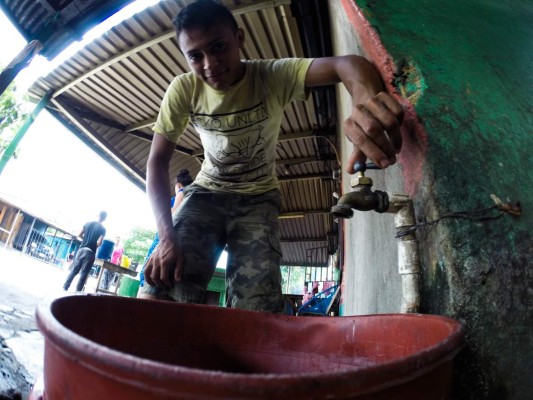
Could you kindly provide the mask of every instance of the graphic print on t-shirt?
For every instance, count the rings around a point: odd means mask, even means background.
[[[267,163],[263,146],[265,142],[263,122],[269,118],[267,111],[262,102],[250,108],[230,113],[209,115],[197,113],[191,113],[191,121],[200,133],[205,152],[210,160],[210,167],[205,171],[214,176],[223,176],[227,179],[238,181],[242,180],[253,181],[268,174],[266,167]]]
[[[224,165],[228,165],[248,159],[252,156],[257,146],[261,145],[265,141],[261,135],[263,127],[260,125],[255,129],[241,133],[239,135],[237,140],[231,139],[227,136],[222,134],[216,135],[214,141],[215,159]]]

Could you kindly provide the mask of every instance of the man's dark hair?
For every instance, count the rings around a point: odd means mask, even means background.
[[[176,177],[176,182],[182,184],[184,187],[190,185],[193,181],[193,179],[187,169],[182,169]]]
[[[180,11],[173,21],[173,24],[176,30],[178,36],[182,31],[194,28],[200,28],[205,31],[215,24],[223,24],[228,25],[235,33],[238,29],[238,25],[231,11],[223,4],[216,0],[198,0],[187,6]]]
[[[107,217],[107,213],[106,211],[102,211],[99,213],[99,217],[100,221],[104,221]]]

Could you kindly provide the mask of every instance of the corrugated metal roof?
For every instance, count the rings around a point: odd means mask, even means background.
[[[177,75],[188,71],[187,64],[177,46],[171,20],[188,1],[163,1],[124,21],[87,46],[47,76],[38,80],[30,89],[32,96],[41,97],[49,90],[54,91],[52,103],[47,108],[61,121],[138,185],[144,189],[147,158],[153,133],[151,128],[157,116],[161,100],[170,81]],[[281,219],[283,265],[326,266],[329,254],[336,246],[337,226],[329,213],[338,184],[332,177],[332,172],[339,167],[336,154],[336,136],[334,96],[331,91],[321,89],[315,92],[307,102],[295,102],[288,107],[284,116],[277,148],[277,172],[281,182],[282,210],[286,218]],[[270,58],[322,56],[327,50],[312,43],[322,44],[329,40],[327,28],[327,8],[324,1],[304,0],[300,2],[280,1],[234,1],[225,2],[234,12],[240,26],[245,30],[246,40],[243,54],[244,58]],[[194,175],[199,171],[203,153],[201,141],[190,125],[178,144],[170,166],[170,176],[175,176],[180,169],[187,168]]]
[[[118,11],[134,0],[0,0],[0,6],[4,12],[15,24],[20,32],[28,42],[38,39],[42,45],[41,55],[52,59],[67,46],[73,42],[81,39],[84,33]]]

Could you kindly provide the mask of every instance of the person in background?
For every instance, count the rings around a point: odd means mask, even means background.
[[[79,235],[80,238],[82,238],[82,242],[73,262],[69,273],[64,283],[63,288],[67,292],[75,276],[80,273],[77,284],[76,289],[77,292],[81,292],[83,289],[95,259],[96,250],[101,244],[105,236],[106,230],[102,223],[104,222],[107,217],[107,213],[102,210],[99,214],[98,220],[86,223],[83,227]]]
[[[121,265],[122,260],[124,251],[124,248],[121,242],[121,238],[117,236],[115,241],[115,245],[113,251],[111,259],[111,263],[115,264],[116,265]]]
[[[178,209],[184,197],[183,193],[185,188],[193,182],[193,178],[191,177],[190,172],[186,169],[182,169],[176,177],[175,192],[175,196],[171,198],[171,214],[173,215]],[[144,287],[144,268],[148,260],[157,246],[159,242],[159,237],[157,233],[156,233],[152,243],[148,251],[144,261],[144,264],[141,270],[140,277],[140,287]],[[140,291],[138,297],[143,298],[153,298],[150,296],[144,296]]]
[[[214,273],[217,261],[226,245],[228,250],[226,306],[262,311],[283,313],[284,303],[281,287],[279,228],[280,196],[276,168],[276,146],[285,107],[294,100],[306,100],[311,88],[342,83],[352,98],[352,110],[343,125],[344,133],[355,147],[348,161],[347,172],[353,174],[355,161],[365,162],[367,157],[382,169],[394,163],[402,143],[400,127],[403,117],[403,107],[386,91],[377,69],[367,59],[355,55],[309,59],[241,60],[241,51],[244,47],[244,32],[238,25],[230,10],[216,0],[198,0],[182,9],[173,22],[177,33],[177,42],[192,71],[175,78],[168,87],[160,108],[147,165],[147,190],[156,220],[160,243],[146,264],[144,274],[146,283],[141,290],[152,297],[186,303],[202,303],[208,284]],[[186,188],[184,200],[173,219],[168,206],[168,174],[170,162],[176,145],[190,121],[201,138],[204,151],[204,161],[194,184]]]
[[[122,261],[124,250],[123,246],[121,242],[121,239],[118,235],[115,240],[115,244],[113,250],[110,262],[113,264],[120,266]],[[100,287],[105,290],[109,290],[109,287],[114,280],[117,275],[117,273],[106,269],[103,271],[103,275]]]
[[[176,183],[174,188],[175,190],[175,195],[173,199],[171,199],[171,214],[174,215],[174,214],[181,204],[184,198],[184,188],[193,183],[193,180],[188,170],[183,168],[176,177]]]

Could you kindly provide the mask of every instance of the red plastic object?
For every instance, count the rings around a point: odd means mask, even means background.
[[[439,316],[414,314],[400,314],[345,317],[297,317],[198,305],[187,305],[122,297],[85,295],[64,297],[41,303],[37,310],[37,324],[45,337],[44,400],[74,399],[79,400],[111,399],[115,400],[152,399],[395,399],[448,399],[451,384],[452,359],[463,346],[464,330],[459,322]]]

